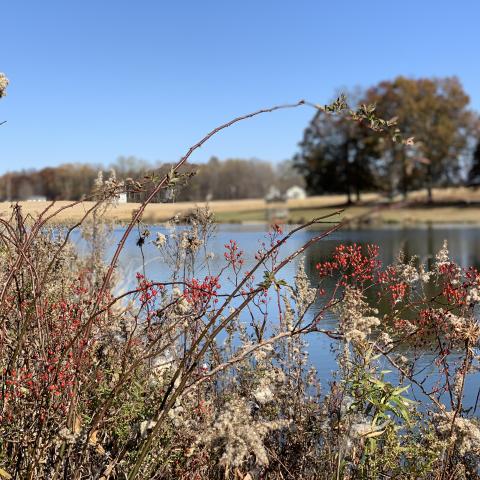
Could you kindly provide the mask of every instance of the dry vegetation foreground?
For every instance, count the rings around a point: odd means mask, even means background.
[[[435,204],[431,205],[424,202],[425,195],[423,191],[410,193],[408,203],[389,203],[385,198],[373,193],[362,195],[362,202],[346,207],[344,195],[334,195],[316,196],[301,200],[290,200],[285,204],[268,204],[262,199],[227,200],[210,202],[209,206],[214,213],[218,222],[229,223],[255,223],[267,221],[267,209],[288,208],[288,222],[293,223],[303,223],[315,217],[330,213],[336,209],[344,208],[341,218],[348,219],[358,217],[372,211],[368,218],[370,223],[400,223],[405,224],[414,223],[480,223],[480,190],[461,188],[438,189],[434,191]],[[206,203],[200,202],[171,203],[151,204],[147,206],[143,219],[148,223],[156,223],[165,221],[177,214],[182,214]],[[65,209],[56,218],[56,222],[68,223],[80,220],[94,202],[84,202],[71,208]],[[120,204],[109,212],[109,219],[122,223],[131,220],[132,214],[140,205],[136,203]],[[21,203],[24,214],[37,215],[46,208],[50,202],[26,201]],[[1,202],[0,207],[0,216],[5,217],[11,213],[11,202]],[[58,201],[55,206],[62,207],[72,203],[65,201]]]

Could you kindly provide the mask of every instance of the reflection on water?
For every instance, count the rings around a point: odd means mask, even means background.
[[[314,276],[314,268],[315,264],[328,258],[335,247],[339,243],[353,243],[364,244],[373,243],[380,246],[380,259],[384,265],[390,264],[402,250],[408,259],[415,255],[423,262],[430,266],[435,255],[442,246],[443,242],[447,240],[451,256],[462,266],[480,266],[480,228],[468,226],[443,226],[429,226],[422,228],[392,228],[361,230],[345,230],[334,234],[312,248],[308,255],[307,264],[310,274]]]
[[[448,226],[442,225],[410,228],[388,228],[338,231],[311,247],[299,261],[305,261],[306,272],[313,284],[317,282],[315,264],[330,258],[335,247],[340,243],[375,244],[380,245],[380,259],[383,265],[391,264],[402,250],[407,258],[416,255],[420,261],[430,266],[437,252],[447,239],[451,257],[462,266],[473,266],[480,267],[480,228],[471,226]],[[254,261],[254,256],[265,236],[265,226],[220,225],[216,236],[207,249],[215,254],[212,265],[214,272],[224,265],[223,257],[224,245],[231,239],[235,239],[245,252],[247,270]],[[337,369],[332,341],[323,335],[311,335],[309,339],[309,348],[311,359],[315,364],[321,378],[324,382],[331,378],[331,372]],[[135,277],[134,273],[142,269],[142,258],[140,250],[136,245],[137,238],[132,234],[121,257],[118,272],[121,289],[125,290],[132,287]],[[160,281],[168,279],[168,268],[162,261],[155,247],[147,242],[144,247],[145,267],[148,277]],[[318,230],[299,231],[282,250],[283,257],[293,252],[314,236],[318,235]],[[466,405],[475,405],[480,377],[476,374],[469,380],[466,395]],[[296,263],[286,266],[279,278],[292,282],[296,267]],[[107,256],[111,256],[123,231],[118,228],[113,234]],[[334,315],[330,313],[322,320],[324,328],[334,327],[336,322]],[[157,231],[165,232],[162,226],[151,229],[153,239]],[[427,355],[424,362],[430,362]]]

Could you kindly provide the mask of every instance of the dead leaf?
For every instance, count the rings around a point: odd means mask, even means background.
[[[73,432],[76,434],[80,432],[81,430],[81,420],[80,416],[76,415],[75,416],[73,428]]]
[[[0,477],[1,477],[8,480],[12,478],[12,477],[8,472],[1,468],[0,469]]]
[[[97,441],[97,432],[96,430],[92,432],[89,437],[89,443],[92,445],[96,445]]]

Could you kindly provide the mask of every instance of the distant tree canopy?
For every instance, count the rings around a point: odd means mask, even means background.
[[[237,159],[220,160],[213,156],[207,164],[185,164],[182,172],[196,172],[188,181],[187,186],[181,187],[175,192],[174,197],[177,201],[200,201],[222,199],[260,198],[265,196],[272,184],[284,191],[291,186],[304,184],[303,178],[294,170],[291,162],[287,161],[274,166],[266,161]],[[168,163],[153,165],[135,157],[121,157],[107,169],[99,165],[79,164],[66,164],[55,167],[49,167],[39,170],[30,170],[7,173],[0,177],[0,200],[22,200],[34,197],[44,197],[49,200],[77,200],[91,193],[94,182],[100,170],[107,176],[109,170],[114,169],[117,178],[140,180],[153,173],[157,176],[165,175],[174,164]],[[141,201],[144,195],[136,193],[131,199]]]
[[[381,82],[365,90],[348,95],[351,108],[366,104],[375,104],[375,115],[386,120],[395,118],[404,138],[414,137],[414,143],[408,146],[370,129],[365,123],[348,118],[348,114],[330,115],[321,110],[317,112],[305,130],[298,154],[290,161],[277,165],[254,159],[227,159],[222,161],[213,156],[206,164],[185,164],[182,172],[195,172],[188,181],[188,188],[179,188],[172,197],[180,201],[203,201],[211,199],[232,199],[264,197],[272,185],[283,191],[294,185],[306,186],[310,194],[344,193],[349,203],[355,199],[360,201],[361,191],[380,191],[390,195],[400,192],[406,198],[409,190],[426,188],[431,202],[433,187],[458,184],[467,179],[470,184],[480,184],[480,159],[479,120],[477,115],[469,109],[469,97],[456,77],[412,79],[400,76],[392,80]],[[0,177],[0,200],[19,200],[35,197],[44,197],[49,200],[76,200],[90,194],[99,171],[114,168],[117,178],[138,180],[150,175],[163,176],[171,169],[172,163],[153,165],[136,157],[121,157],[107,169],[99,165],[83,164],[66,164],[56,167],[7,173]],[[0,97],[5,96],[8,80],[0,72]],[[142,200],[142,193],[134,193],[131,200]],[[473,157],[475,140],[478,144]]]
[[[359,196],[360,191],[381,190],[391,194],[398,191],[406,197],[409,189],[427,188],[429,200],[432,200],[432,187],[458,183],[462,178],[462,165],[469,154],[473,132],[477,121],[476,115],[468,109],[469,98],[456,77],[436,79],[411,79],[401,76],[391,81],[381,82],[359,95],[358,104],[375,104],[377,116],[387,119],[397,117],[397,124],[404,137],[415,137],[414,146],[406,146],[370,131],[362,125],[345,118],[331,117],[322,113],[316,114],[305,131],[299,152],[294,159],[297,169],[304,174],[310,193],[345,192],[350,202],[352,190]]]

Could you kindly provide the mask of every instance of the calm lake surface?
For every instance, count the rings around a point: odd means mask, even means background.
[[[480,267],[480,227],[456,225],[431,226],[421,227],[395,227],[355,230],[341,230],[332,234],[309,249],[302,258],[287,266],[278,277],[292,282],[298,261],[304,261],[306,271],[312,282],[316,283],[316,274],[315,265],[319,262],[328,259],[336,246],[340,243],[376,244],[380,246],[380,259],[385,266],[393,262],[401,250],[408,256],[416,255],[427,264],[432,261],[436,253],[442,246],[443,242],[447,239],[451,257],[463,266],[473,266]],[[225,250],[224,246],[231,239],[236,240],[246,256],[246,269],[254,262],[254,256],[266,234],[266,225],[232,225],[224,224],[218,226],[217,233],[207,249],[215,254],[212,264],[214,272],[224,265],[223,254]],[[332,378],[332,371],[336,371],[336,363],[332,340],[320,334],[315,334],[308,337],[310,359],[318,370],[321,381],[325,384]],[[120,289],[128,289],[134,285],[135,272],[142,270],[142,255],[136,243],[139,235],[133,231],[121,258],[119,267]],[[147,274],[149,278],[161,281],[168,279],[168,269],[162,260],[157,249],[147,240],[143,248]],[[306,230],[296,233],[282,250],[281,258],[296,250],[312,237],[318,235],[319,230]],[[476,373],[469,376],[465,406],[473,406],[477,403],[480,384],[480,375]],[[111,256],[123,231],[120,227],[112,233],[107,258]],[[331,314],[322,320],[324,328],[336,327],[335,315]],[[162,226],[149,228],[152,241],[158,232],[167,233]],[[477,405],[476,414],[480,414],[480,405]],[[429,360],[427,355],[424,360],[426,365]],[[417,393],[413,390],[412,395],[416,397]],[[257,280],[261,280],[259,273]]]

